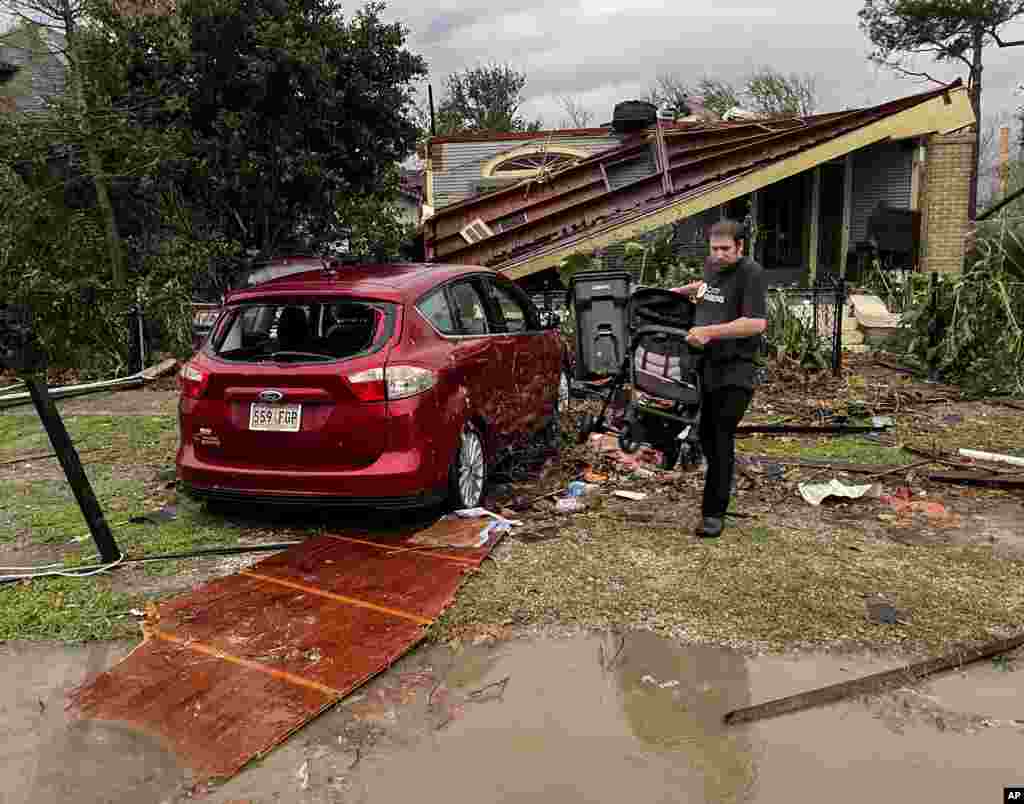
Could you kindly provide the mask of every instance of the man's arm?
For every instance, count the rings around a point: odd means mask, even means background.
[[[697,330],[710,341],[742,338],[755,336],[764,332],[767,327],[767,320],[763,318],[742,317],[733,321],[721,324],[696,327],[690,331]]]
[[[691,299],[695,296],[703,282],[699,280],[687,284],[683,286],[670,289],[673,290],[672,291],[686,296]]]

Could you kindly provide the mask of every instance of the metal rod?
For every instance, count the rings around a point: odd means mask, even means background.
[[[130,377],[97,383],[48,389],[48,394],[51,399],[57,400],[103,392],[119,390],[143,385],[145,381],[142,376],[137,375]],[[33,398],[29,392],[0,396],[0,409],[5,409],[31,403]]]
[[[121,553],[107,523],[64,424],[50,396],[44,379],[29,376],[26,380],[30,395],[75,496],[103,562],[112,563],[121,558]]]
[[[724,716],[724,723],[731,725],[769,718],[835,702],[855,695],[872,694],[880,692],[887,688],[913,683],[940,672],[951,670],[987,658],[1006,653],[1024,645],[1024,634],[1012,638],[997,640],[977,648],[911,664],[892,670],[874,674],[744,708],[731,711]]]

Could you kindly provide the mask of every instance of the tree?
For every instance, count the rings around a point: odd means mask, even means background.
[[[526,75],[507,65],[490,64],[450,74],[445,81],[445,95],[438,106],[437,115],[437,129],[439,135],[470,131],[520,132],[538,131],[543,127],[540,121],[528,122],[517,114],[523,101],[522,90],[526,82]]]
[[[593,119],[593,113],[588,109],[586,109],[579,98],[567,95],[559,97],[558,103],[566,116],[559,124],[559,128],[574,128],[578,129],[587,128]]]
[[[666,104],[681,114],[691,114],[699,105],[721,118],[733,107],[745,107],[766,117],[788,117],[812,114],[817,107],[816,76],[809,74],[785,74],[766,66],[762,68],[736,83],[705,75],[691,86],[672,74],[662,74],[650,89],[649,100],[658,105]]]
[[[124,248],[111,201],[101,158],[95,147],[94,126],[94,110],[89,102],[96,97],[90,90],[87,66],[79,48],[79,34],[83,23],[89,22],[84,2],[80,0],[1,0],[0,5],[20,21],[20,31],[35,31],[38,51],[59,58],[66,63],[70,102],[67,108],[69,119],[77,130],[77,139],[85,145],[87,168],[104,222],[110,271],[114,284],[123,288],[126,282]]]
[[[925,56],[939,63],[961,63],[968,69],[968,88],[976,121],[982,122],[982,94],[983,50],[992,43],[1002,47],[1019,46],[1024,41],[1006,42],[1001,39],[1000,30],[1024,14],[1024,0],[867,0],[859,13],[860,26],[875,47],[869,59],[904,75],[942,83],[914,64],[916,57]],[[968,215],[973,220],[976,214],[977,196],[978,146],[976,142]]]
[[[743,96],[748,99],[751,110],[769,117],[790,117],[811,115],[815,112],[817,105],[817,80],[815,75],[792,73],[787,75],[768,67],[763,67],[748,77],[742,92]]]
[[[417,131],[412,117],[412,82],[427,72],[423,60],[405,49],[406,29],[380,20],[384,5],[372,2],[345,19],[335,0],[180,0],[175,15],[125,18],[110,10],[102,17],[107,37],[93,43],[122,68],[109,92],[153,111],[139,124],[179,131],[188,144],[183,159],[166,167],[169,175],[207,222],[248,250],[269,256],[305,228],[316,245],[336,239],[345,222],[338,220],[337,209],[344,196],[373,196],[386,185],[385,176],[414,149]]]

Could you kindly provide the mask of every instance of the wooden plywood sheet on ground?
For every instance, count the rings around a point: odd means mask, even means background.
[[[165,741],[202,781],[233,776],[252,758],[260,757],[316,715],[389,666],[423,638],[426,627],[451,603],[465,575],[478,567],[500,536],[495,533],[485,545],[475,549],[431,548],[416,544],[415,534],[396,534],[383,538],[329,533],[260,562],[246,571],[210,582],[158,605],[146,620],[144,642],[118,665],[83,684],[70,694],[69,710],[78,717],[120,721]]]

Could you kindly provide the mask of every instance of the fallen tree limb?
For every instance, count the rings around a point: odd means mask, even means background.
[[[926,476],[929,481],[961,485],[973,485],[1018,488],[1024,488],[1024,473],[1010,474],[989,474],[978,472],[967,471],[963,472],[934,473]]]
[[[909,453],[924,458],[929,458],[934,462],[954,469],[967,471],[984,476],[990,475],[994,476],[1001,475],[1015,475],[1021,473],[1017,470],[998,468],[984,467],[965,461],[957,461],[910,446],[904,445],[903,449]]]
[[[1024,633],[1011,638],[997,640],[979,647],[936,658],[913,663],[894,670],[886,671],[752,706],[728,712],[723,719],[726,724],[731,725],[756,721],[832,703],[857,695],[880,693],[892,687],[918,682],[929,676],[1011,651],[1024,645]]]
[[[760,455],[737,455],[737,460],[741,459],[756,463],[761,463],[808,468],[829,469],[857,474],[876,474],[880,476],[914,468],[920,463],[899,464],[889,466],[881,464],[858,464],[835,460],[816,460],[792,458],[776,458],[772,456]]]
[[[963,457],[975,460],[1006,464],[1018,467],[1024,467],[1024,458],[1017,456],[1001,454],[969,449],[959,449],[958,452]]]
[[[889,425],[881,426],[859,425],[785,425],[740,425],[736,431],[737,435],[758,433],[765,434],[846,434],[881,432],[889,429]]]

